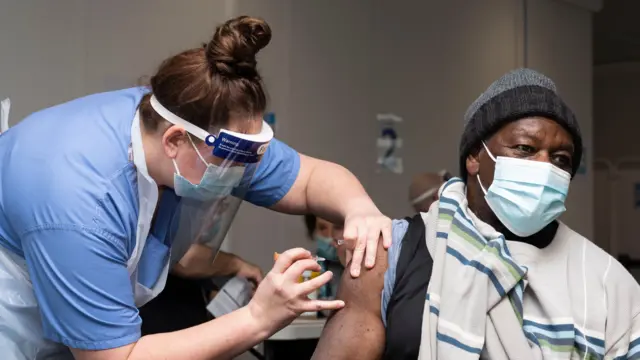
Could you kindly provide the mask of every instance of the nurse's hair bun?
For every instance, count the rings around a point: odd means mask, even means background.
[[[260,122],[267,106],[267,98],[265,86],[256,67],[256,54],[270,42],[271,30],[265,21],[252,17],[242,16],[230,20],[217,28],[210,42],[199,47],[183,51],[164,60],[150,80],[151,91],[156,100],[172,113],[203,129],[210,131],[217,131],[222,127],[228,128],[232,126],[242,130],[248,122]],[[154,131],[169,123],[158,114],[150,105],[150,95],[145,95],[140,104],[140,111],[146,131]]]
[[[271,39],[271,30],[269,26],[263,19],[246,16],[241,16],[230,20],[223,24],[217,27],[212,39],[205,47],[206,57],[212,72],[231,78],[259,78],[259,74],[256,68],[257,63],[256,58],[256,54],[262,49],[268,45]]]

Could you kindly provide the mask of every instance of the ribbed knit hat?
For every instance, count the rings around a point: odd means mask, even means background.
[[[471,104],[465,115],[465,125],[460,144],[460,175],[466,181],[467,176],[466,159],[470,153],[481,145],[481,141],[485,140],[509,122],[532,116],[541,116],[554,120],[564,127],[572,136],[575,149],[572,164],[572,177],[580,166],[583,151],[582,138],[578,123],[573,112],[557,94],[556,87],[552,80],[542,74],[530,69],[517,69],[506,74],[492,84]]]

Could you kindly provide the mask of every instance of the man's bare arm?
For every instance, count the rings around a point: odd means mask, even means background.
[[[364,269],[359,278],[352,278],[348,271],[344,271],[338,293],[337,298],[345,301],[346,306],[332,315],[328,320],[313,356],[311,360],[372,360],[381,359],[385,345],[385,329],[381,317],[381,295],[384,284],[384,274],[387,268],[387,252],[380,241],[378,248],[375,265],[371,270]]]

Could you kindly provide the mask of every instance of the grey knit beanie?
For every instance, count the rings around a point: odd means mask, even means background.
[[[574,154],[572,175],[574,175],[579,167],[583,151],[582,138],[578,123],[573,112],[557,94],[556,87],[552,80],[542,74],[530,69],[517,69],[506,74],[492,84],[471,104],[465,115],[465,125],[460,144],[460,173],[462,178],[467,181],[466,160],[469,154],[480,147],[481,143],[509,122],[532,116],[542,116],[556,121],[568,131],[573,138],[575,149]]]

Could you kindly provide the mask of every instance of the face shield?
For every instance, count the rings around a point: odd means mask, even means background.
[[[199,183],[192,183],[181,175],[176,165],[174,189],[180,199],[169,228],[172,239],[172,263],[178,262],[192,244],[196,243],[207,246],[216,255],[243,200],[248,191],[254,174],[273,136],[273,131],[266,122],[262,121],[261,131],[256,134],[244,134],[222,129],[215,135],[192,124],[172,113],[158,102],[154,95],[150,100],[151,105],[158,114],[171,123],[185,129],[190,136],[202,140],[203,144],[192,144],[198,154],[198,166],[205,170]]]

